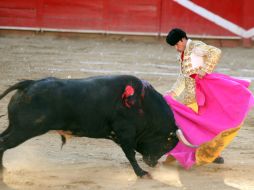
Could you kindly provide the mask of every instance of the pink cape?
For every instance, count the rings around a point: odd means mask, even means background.
[[[207,142],[211,140],[220,133],[225,130],[237,127],[241,124],[254,104],[254,98],[251,92],[248,88],[250,82],[234,78],[224,75],[216,73],[208,74],[201,79],[199,77],[195,77],[196,83],[196,98],[198,106],[198,113],[195,112],[190,108],[174,99],[169,95],[165,95],[164,98],[173,111],[177,126],[182,130],[185,136],[192,144],[197,145]],[[187,169],[195,164],[195,148],[190,148],[179,142],[175,148],[168,153],[176,158],[183,167]]]

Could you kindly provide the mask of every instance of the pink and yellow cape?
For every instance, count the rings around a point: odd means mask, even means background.
[[[168,153],[168,157],[170,155],[177,159],[182,166],[187,169],[196,164],[200,165],[201,164],[211,163],[215,158],[219,156],[221,152],[233,139],[236,135],[249,111],[254,104],[254,98],[251,92],[248,88],[250,82],[238,79],[217,73],[208,74],[201,79],[197,76],[195,77],[196,83],[196,90],[197,110],[194,110],[183,104],[177,101],[167,94],[164,97],[170,107],[172,108],[177,125],[183,132],[188,141],[195,145],[199,145],[199,148],[190,148],[179,142],[175,148]]]

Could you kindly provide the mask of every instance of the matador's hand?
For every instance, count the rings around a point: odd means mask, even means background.
[[[171,91],[167,91],[166,94],[174,98],[175,96],[176,98],[176,96],[175,92]]]

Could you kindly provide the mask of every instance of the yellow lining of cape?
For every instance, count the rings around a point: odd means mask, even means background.
[[[237,127],[226,130],[217,135],[217,136],[210,141],[202,144],[199,148],[197,148],[195,156],[196,158],[196,164],[199,165],[210,163],[214,161],[221,153],[232,141],[237,134],[242,125],[242,124]],[[198,107],[197,103],[193,103],[188,105],[186,105],[195,111],[196,112],[198,112]]]

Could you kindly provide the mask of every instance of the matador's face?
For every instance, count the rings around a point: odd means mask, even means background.
[[[180,51],[180,53],[184,51],[186,47],[187,41],[187,39],[183,38],[181,40],[177,42],[174,46],[179,53]]]

